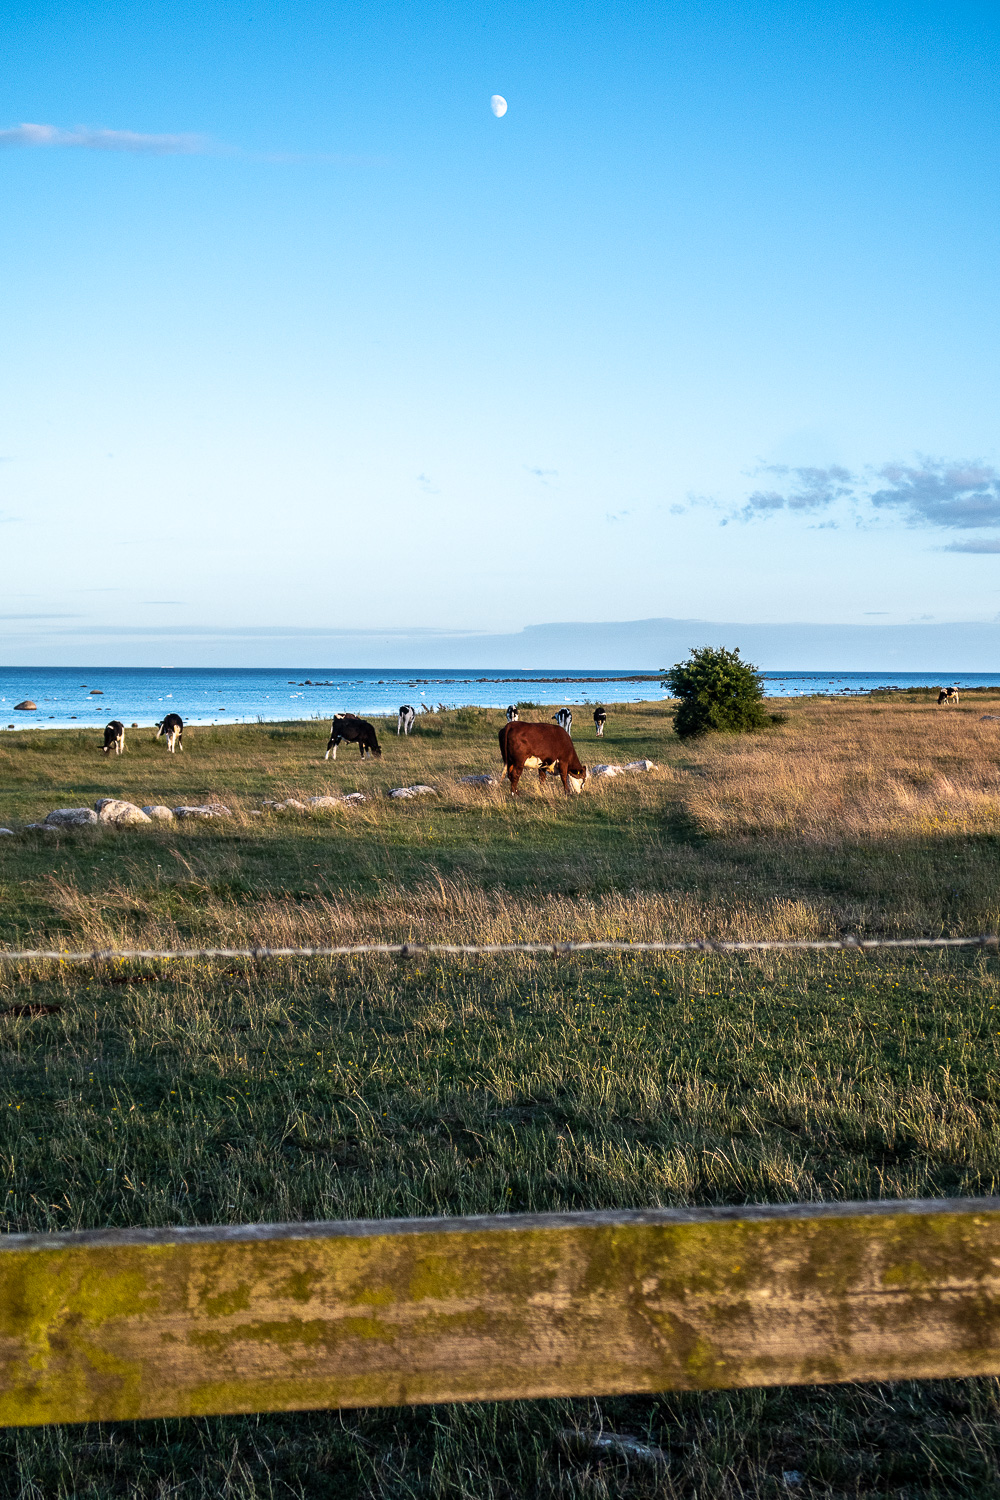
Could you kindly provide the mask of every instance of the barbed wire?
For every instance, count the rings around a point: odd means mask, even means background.
[[[700,953],[733,954],[760,951],[869,951],[877,949],[941,949],[971,947],[1000,947],[1000,935],[989,934],[961,937],[865,938],[846,933],[836,938],[809,940],[718,940],[705,938],[688,941],[641,942],[607,940],[492,944],[383,943],[331,946],[155,949],[151,948],[74,950],[0,950],[0,963],[12,964],[45,961],[75,964],[136,960],[253,959],[307,959],[373,956],[401,958],[526,955],[560,957],[589,952],[622,953]]]

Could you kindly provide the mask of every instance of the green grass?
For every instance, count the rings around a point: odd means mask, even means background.
[[[1000,1168],[1000,987],[996,957],[975,953],[533,960],[45,966],[0,974],[0,1006],[54,1005],[52,1013],[0,1014],[0,1139],[5,1231],[80,1227],[993,1193]],[[441,716],[407,744],[387,738],[382,763],[316,762],[325,742],[313,726],[198,731],[183,758],[134,740],[121,765],[84,757],[75,735],[25,735],[0,742],[7,823],[117,792],[141,802],[222,799],[237,813],[231,822],[0,840],[3,942],[106,942],[126,937],[359,941],[368,935],[463,936],[835,931],[844,923],[876,930],[996,927],[1000,898],[996,837],[945,832],[895,839],[708,837],[690,811],[689,789],[726,772],[724,752],[678,746],[661,706],[615,714],[604,745],[577,736],[588,761],[649,755],[663,770],[567,798],[529,788],[523,800],[459,787],[454,776],[495,767],[495,716]],[[121,1424],[0,1433],[0,1495],[24,1497],[523,1497],[933,1496],[1000,1496],[1000,1385],[970,1381]],[[249,815],[265,796],[396,786],[422,779],[439,787],[439,797],[307,817]],[[663,1472],[564,1452],[560,1430],[604,1428],[646,1437],[670,1455]],[[795,724],[773,731],[775,745],[791,744]],[[795,1492],[781,1478],[794,1469],[806,1477]]]

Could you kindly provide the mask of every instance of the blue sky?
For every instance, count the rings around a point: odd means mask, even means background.
[[[1000,16],[995,5],[703,4],[217,4],[7,3],[2,23],[0,142],[0,542],[4,555],[0,659],[86,660],[88,633],[252,626],[509,630],[549,620],[691,619],[876,623],[995,620],[1000,614],[1000,452],[997,436],[1000,208]],[[504,119],[489,112],[493,92],[510,101]]]

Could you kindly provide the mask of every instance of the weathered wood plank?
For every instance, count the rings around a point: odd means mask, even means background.
[[[674,1210],[0,1237],[0,1423],[6,1424],[774,1384],[1000,1373],[1000,1199],[710,1210]]]

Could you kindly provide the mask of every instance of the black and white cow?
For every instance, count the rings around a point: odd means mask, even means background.
[[[397,728],[397,737],[401,732],[408,737],[415,719],[415,709],[410,705],[402,705],[399,709]]]
[[[607,716],[606,712],[602,706],[595,709],[593,717],[597,737],[603,737]]]
[[[510,704],[506,710],[506,718],[508,722],[514,722],[519,720],[519,713],[516,705]]]
[[[125,725],[120,721],[116,719],[109,722],[106,727],[104,733],[103,753],[107,756],[113,748],[117,757],[125,751]]]
[[[168,750],[171,754],[178,748],[183,751],[182,735],[183,731],[183,721],[179,715],[173,712],[166,715],[162,721],[156,726],[156,734],[155,738],[166,737]]]
[[[352,714],[338,714],[333,719],[325,759],[329,759],[331,754],[335,760],[337,747],[342,741],[357,744],[362,758],[369,754],[380,758],[382,753],[378,743],[374,726]]]
[[[564,707],[557,712],[553,717],[555,722],[569,735],[571,731],[572,721],[572,713],[570,709]]]

